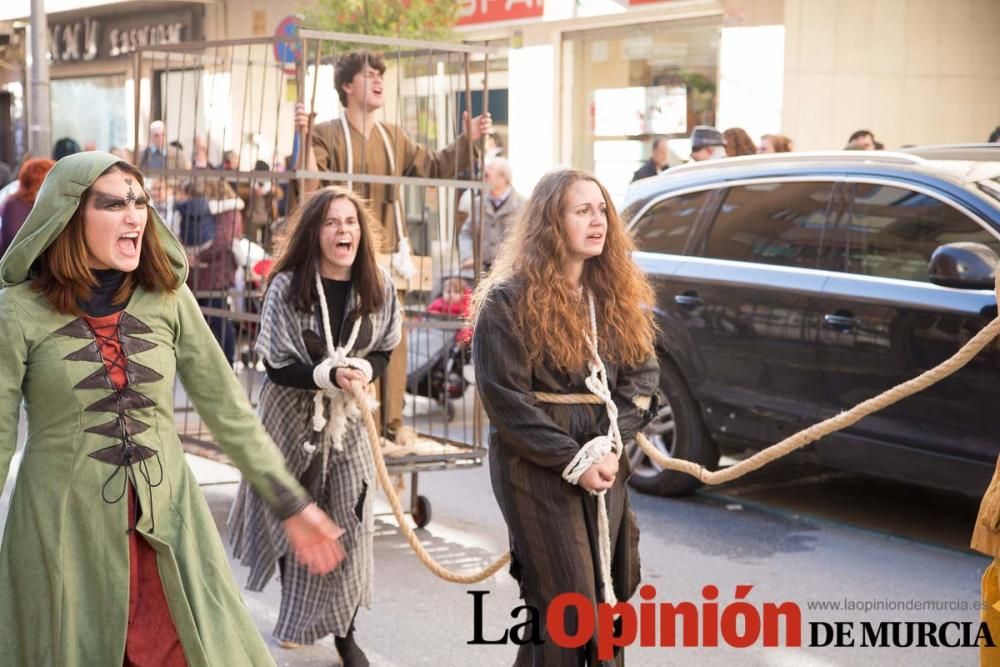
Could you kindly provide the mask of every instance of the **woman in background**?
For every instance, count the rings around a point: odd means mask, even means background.
[[[24,162],[18,175],[18,188],[7,200],[0,211],[0,258],[4,255],[32,209],[38,192],[48,172],[56,162],[47,158],[31,158]]]

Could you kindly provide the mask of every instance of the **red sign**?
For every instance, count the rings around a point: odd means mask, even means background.
[[[462,0],[463,6],[460,11],[458,25],[469,25],[528,18],[542,18],[544,9],[543,0]]]

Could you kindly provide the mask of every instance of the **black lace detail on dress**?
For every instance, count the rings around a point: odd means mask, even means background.
[[[133,316],[123,312],[117,326],[116,335],[106,336],[93,329],[85,319],[79,318],[62,327],[55,333],[77,338],[90,338],[86,346],[64,357],[68,361],[100,362],[100,367],[75,385],[74,389],[106,389],[113,392],[84,408],[86,412],[109,412],[115,415],[113,420],[98,426],[88,428],[84,431],[113,439],[115,444],[90,452],[88,456],[103,463],[114,466],[114,470],[102,484],[101,493],[103,500],[110,504],[116,503],[126,495],[130,478],[134,481],[138,473],[147,485],[152,526],[150,532],[155,532],[155,518],[152,490],[163,482],[163,471],[158,451],[137,441],[133,438],[149,429],[149,425],[128,415],[127,411],[156,406],[155,401],[136,390],[133,385],[154,382],[164,377],[156,371],[131,360],[129,355],[155,348],[157,344],[129,335],[153,333],[148,326]],[[108,366],[124,371],[127,380],[121,389],[116,389],[108,371]],[[122,351],[106,361],[102,355],[103,345],[117,339]],[[135,498],[136,509],[134,522],[128,526],[127,532],[134,530],[140,515],[139,501],[136,493]],[[154,480],[149,461],[156,460],[157,472]]]

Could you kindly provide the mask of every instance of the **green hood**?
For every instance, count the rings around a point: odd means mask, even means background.
[[[39,191],[33,208],[0,262],[0,287],[8,287],[26,281],[32,264],[65,228],[79,205],[81,196],[107,169],[121,159],[105,152],[89,151],[74,154],[59,160],[48,173]],[[183,247],[166,225],[151,204],[149,210],[153,229],[170,260],[174,273],[182,284],[186,279],[188,270],[186,256]]]

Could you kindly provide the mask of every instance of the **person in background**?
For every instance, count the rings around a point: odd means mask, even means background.
[[[851,134],[846,148],[856,150],[877,150],[874,134],[869,129],[860,129]]]
[[[791,139],[783,135],[773,134],[764,134],[761,139],[761,143],[757,153],[763,154],[792,152],[793,146]]]
[[[732,157],[749,155],[753,155],[757,153],[757,148],[748,134],[744,129],[737,127],[727,129],[723,133],[723,139],[725,143],[725,151],[727,157]]]
[[[471,307],[472,291],[463,278],[459,277],[450,277],[443,281],[441,296],[433,300],[427,308],[427,313],[434,315],[439,315],[466,320],[471,316]],[[459,330],[455,337],[456,342],[465,345],[471,342],[472,328],[468,326]]]
[[[248,183],[243,183],[238,191],[247,206],[249,227],[249,238],[265,248],[270,246],[272,226],[279,216],[279,203],[284,197],[284,190],[275,181],[253,179]],[[268,172],[269,168],[267,162],[258,159],[254,167],[254,171]]]
[[[149,127],[149,145],[140,153],[138,166],[141,170],[152,169],[189,169],[190,165],[185,155],[174,146],[168,146],[166,140],[166,128],[162,121],[157,120],[152,122]]]
[[[204,135],[199,134],[194,137],[192,166],[197,169],[216,169],[217,167],[209,162],[208,157],[208,144]]]
[[[222,159],[221,170],[226,171],[239,171],[240,167],[240,156],[236,151],[230,150],[223,151]],[[232,192],[239,192],[240,182],[239,177],[225,179]]]
[[[64,137],[56,141],[53,149],[52,158],[53,160],[57,161],[69,155],[81,152],[80,145],[74,140],[68,137]]]
[[[189,223],[200,222],[193,233],[201,243],[193,248],[188,248],[191,267],[188,282],[201,307],[220,311],[230,311],[229,295],[236,283],[237,260],[233,250],[234,240],[242,238],[244,222],[243,215],[244,203],[227,185],[213,186],[211,181],[200,181],[193,179],[195,186],[190,192],[188,202],[192,205],[185,211],[190,216]],[[230,365],[236,360],[236,329],[230,316],[224,313],[206,315],[209,326]],[[207,203],[209,217],[205,217],[204,203]]]
[[[721,133],[715,127],[698,125],[694,129],[691,136],[691,160],[696,161],[701,161],[718,158],[725,157],[725,144]]]
[[[463,195],[460,205],[468,216],[459,234],[459,244],[463,269],[472,268],[474,263],[474,239],[477,234],[483,233],[481,253],[484,272],[488,271],[514,219],[525,204],[525,198],[512,187],[512,171],[508,160],[498,156],[485,166],[485,179],[490,187],[483,203],[483,218],[485,222],[485,229],[481,233],[479,222],[479,199],[475,199],[475,205],[471,205],[472,197]]]
[[[470,314],[471,300],[471,289],[467,287],[464,279],[457,277],[446,278],[443,284],[441,296],[433,300],[427,308],[427,312],[432,314],[447,315],[458,317],[466,317]]]
[[[221,167],[222,170],[231,171],[235,171],[239,170],[240,161],[238,153],[232,150],[226,150],[223,154],[223,161]]]
[[[2,213],[3,207],[9,199],[19,188],[19,180],[16,177],[0,189],[0,213]],[[25,163],[33,157],[29,154],[25,154],[22,158],[17,170],[17,174],[22,169]],[[2,231],[2,215],[0,215],[0,231]]]
[[[3,222],[0,228],[0,258],[4,255],[33,207],[36,196],[47,174],[56,162],[47,158],[33,158],[24,162],[18,175],[19,186],[17,190],[5,203],[0,211],[0,218]]]
[[[633,173],[632,182],[645,178],[651,177],[656,175],[667,169],[668,165],[668,149],[667,138],[663,136],[657,136],[652,142],[650,159],[641,167]]]

